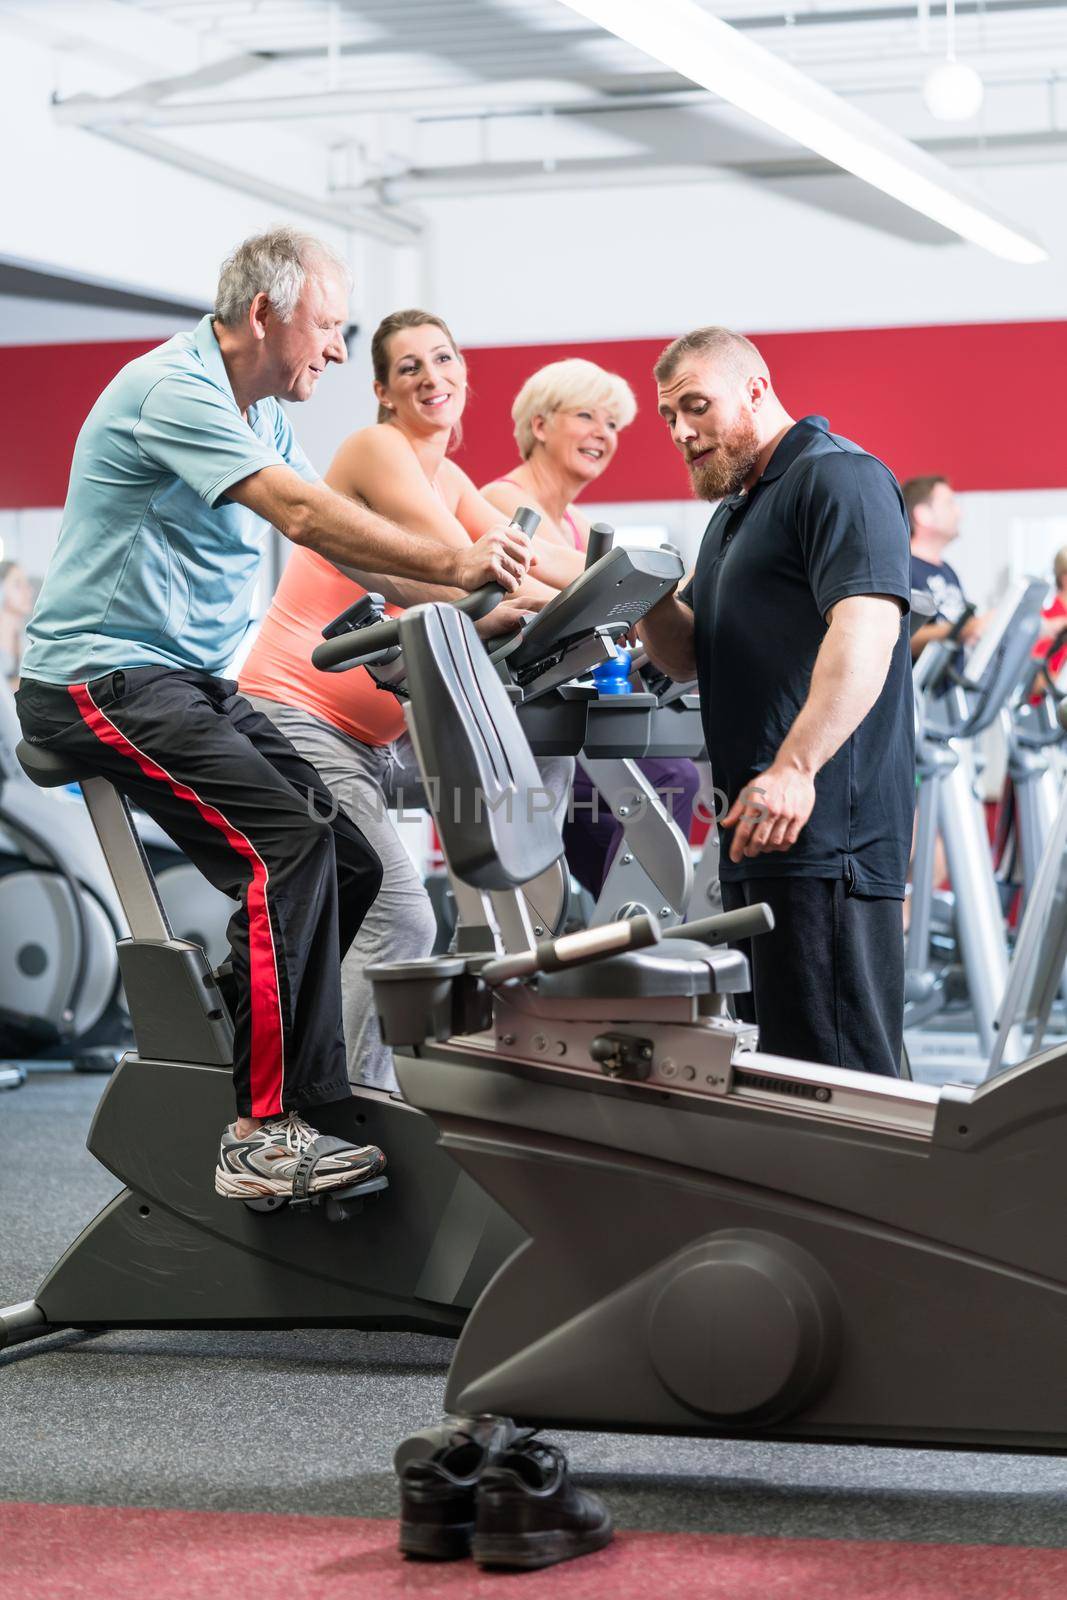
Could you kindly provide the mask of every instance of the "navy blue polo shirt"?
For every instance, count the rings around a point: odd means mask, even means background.
[[[909,528],[900,489],[887,467],[853,443],[830,433],[825,418],[807,416],[788,430],[753,490],[719,504],[706,530],[692,581],[679,597],[694,611],[696,661],[707,748],[715,783],[732,804],[742,789],[771,764],[807,697],[813,665],[828,628],[827,614],[838,601],[851,596],[888,595],[902,602],[901,630],[884,688],[864,721],[816,776],[813,814],[790,851],[765,854],[734,864],[729,859],[731,832],[721,831],[721,877],[729,881],[775,876],[844,878],[857,893],[903,899],[911,839],[914,798],[914,738],[909,639],[904,619],[910,600]]]

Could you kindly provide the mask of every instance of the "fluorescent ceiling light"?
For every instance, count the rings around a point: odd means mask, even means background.
[[[1049,259],[1042,245],[993,212],[942,163],[860,111],[691,0],[561,0],[564,5],[694,83],[971,242],[1004,259],[1021,264],[1034,264]]]

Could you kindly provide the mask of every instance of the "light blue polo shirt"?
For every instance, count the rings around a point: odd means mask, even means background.
[[[279,401],[267,398],[240,415],[209,315],[191,332],[183,333],[126,365],[101,394],[82,428],[76,444],[60,536],[27,631],[31,642],[20,667],[24,677],[62,685],[89,680],[110,671],[155,665],[222,673],[230,662],[247,628],[269,524],[249,509],[226,499],[226,489],[265,467],[287,464],[309,482],[319,478],[299,446]]]

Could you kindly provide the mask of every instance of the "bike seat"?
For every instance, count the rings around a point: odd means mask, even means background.
[[[545,999],[582,999],[652,998],[747,993],[751,987],[748,960],[740,951],[721,946],[710,947],[696,940],[673,939],[658,945],[626,952],[551,973],[537,974],[537,993]]]
[[[32,782],[41,787],[50,788],[79,782],[95,775],[68,756],[21,740],[16,747],[16,756],[23,771]]]

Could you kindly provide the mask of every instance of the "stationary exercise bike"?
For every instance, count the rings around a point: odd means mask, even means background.
[[[111,1071],[132,1040],[129,1015],[120,980],[116,943],[127,931],[123,910],[81,797],[59,788],[43,792],[24,774],[15,754],[21,736],[13,697],[5,681],[0,680],[0,1056],[13,1058],[12,1071],[23,1075],[25,1062],[67,1060],[79,1071]],[[235,904],[214,889],[151,819],[139,814],[135,825],[155,873],[161,899],[180,937],[202,944],[215,964],[227,954],[225,930]]]
[[[121,990],[115,942],[126,931],[122,910],[82,803],[63,792],[42,794],[25,776],[14,754],[20,735],[13,697],[5,681],[0,681],[0,1057],[13,1058],[12,1071],[24,1075],[24,1062],[40,1057],[63,1057],[88,1070],[110,1069],[130,1038],[129,1020]]]
[[[479,1291],[522,1238],[522,1231],[439,1146],[431,1121],[399,1098],[367,1087],[315,1112],[320,1130],[387,1151],[388,1175],[340,1193],[263,1210],[215,1195],[211,1181],[219,1134],[232,1115],[232,1022],[211,965],[199,945],[173,936],[127,804],[110,784],[41,747],[22,744],[17,753],[26,773],[44,789],[78,781],[131,932],[117,952],[138,1050],[125,1056],[104,1092],[89,1132],[89,1149],[126,1186],[70,1246],[31,1300],[0,1310],[0,1347],[65,1328],[311,1326],[411,1329],[456,1335]],[[612,552],[545,607],[520,634],[495,646],[496,667],[477,645],[501,693],[515,703],[534,736],[564,753],[582,746],[585,696],[569,696],[570,680],[612,652],[615,638],[626,632],[681,576],[681,561],[665,552]],[[504,937],[494,919],[482,920],[478,892],[461,885],[464,945],[487,956],[513,946],[514,928]],[[351,640],[373,641],[374,625],[326,639],[316,653],[325,668],[352,654]],[[495,599],[484,591],[459,604],[478,610]]]
[[[652,919],[640,919],[476,961],[434,959],[372,970],[382,1024],[406,1099],[434,1119],[445,1147],[530,1237],[481,1292],[456,1348],[444,1401],[450,1412],[510,1415],[524,1423],[788,1439],[1067,1450],[1064,1362],[1067,1280],[1061,1221],[1067,1196],[1067,1049],[1052,1050],[979,1086],[933,1088],[761,1054],[753,1031],[729,1018],[725,1000],[748,984],[741,954],[664,938]],[[550,818],[515,823],[535,770],[512,705],[461,614],[429,605],[394,623],[413,687],[408,723],[426,781],[445,771],[516,803],[460,820],[441,808],[436,821],[455,877],[490,900],[501,925],[521,923],[520,882],[558,858],[562,841]]]

